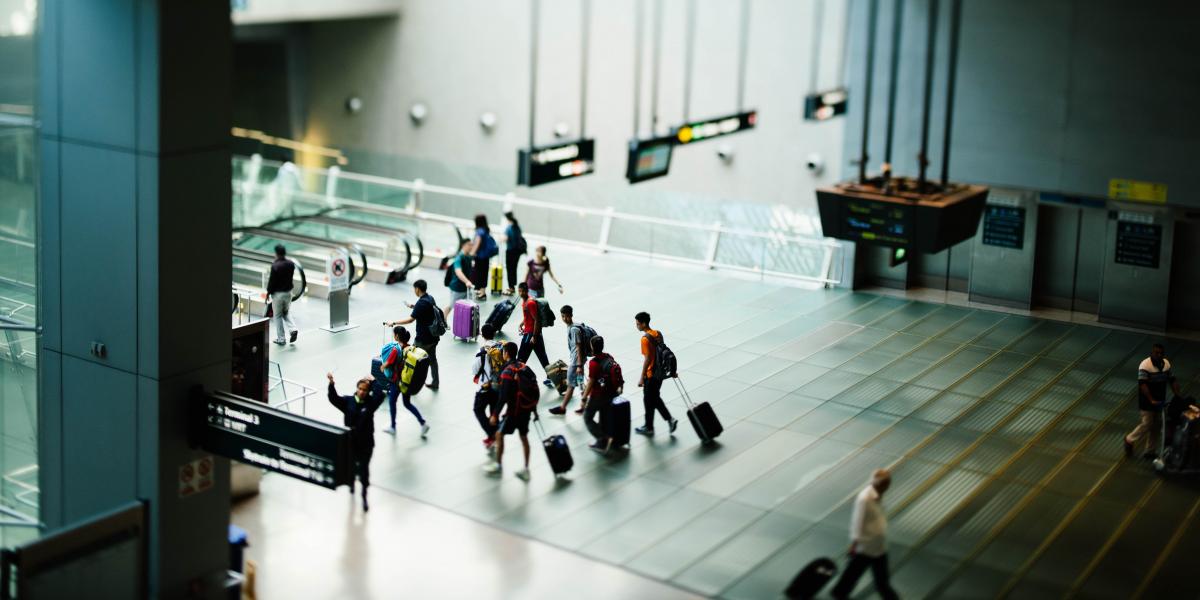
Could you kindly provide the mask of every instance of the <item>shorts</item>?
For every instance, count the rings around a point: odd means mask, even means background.
[[[457,300],[464,300],[468,298],[468,291],[464,291],[460,292],[451,290],[450,293],[450,299],[451,307]]]
[[[528,435],[532,411],[528,412],[519,412],[516,414],[507,414],[500,424],[500,430],[503,435],[509,435],[515,432],[519,432],[523,437]]]
[[[566,382],[566,386],[580,388],[583,384],[583,377],[581,373],[577,373],[577,369],[575,364],[570,364],[568,367]]]

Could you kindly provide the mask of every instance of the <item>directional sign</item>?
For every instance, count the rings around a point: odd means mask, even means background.
[[[594,139],[582,139],[576,141],[526,149],[520,149],[518,153],[518,185],[535,186],[594,173]]]
[[[756,125],[757,117],[756,111],[749,111],[732,115],[683,124],[672,130],[678,144],[687,144],[751,129]]]
[[[804,110],[804,116],[805,120],[823,121],[845,113],[847,109],[847,91],[843,87],[827,92],[812,94],[805,97]]]
[[[258,466],[328,488],[351,483],[353,474],[349,429],[332,425],[271,408],[264,403],[252,401],[226,392],[198,393],[193,423],[193,436],[196,443],[209,452]]]

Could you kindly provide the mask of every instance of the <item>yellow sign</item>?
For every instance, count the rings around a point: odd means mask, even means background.
[[[1118,200],[1128,200],[1159,204],[1165,204],[1167,197],[1167,184],[1147,182],[1125,179],[1111,179],[1109,183],[1109,197]]]

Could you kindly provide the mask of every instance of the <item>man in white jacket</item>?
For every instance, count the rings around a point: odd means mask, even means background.
[[[881,503],[882,497],[891,485],[891,473],[885,469],[878,469],[873,475],[869,485],[859,493],[855,501],[850,528],[851,545],[849,551],[850,561],[832,592],[833,597],[839,599],[849,598],[856,584],[867,568],[871,569],[877,593],[885,600],[897,599],[897,595],[890,585],[886,549],[887,522]]]

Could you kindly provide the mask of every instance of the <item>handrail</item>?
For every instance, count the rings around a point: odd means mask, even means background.
[[[328,216],[327,211],[317,215],[306,217],[297,217],[293,220],[300,220],[371,232],[395,236],[402,241],[405,251],[404,267],[400,271],[406,273],[417,266],[421,258],[414,262],[411,247],[405,236],[411,236],[419,242],[419,236],[406,230],[395,230],[381,226]]]
[[[356,268],[353,260],[348,260],[350,272],[349,276],[350,280],[349,285],[352,287],[362,282],[366,275],[369,268],[365,251],[357,244],[344,244],[313,236],[252,226],[234,228],[233,232],[305,243],[333,249],[340,249],[345,250],[349,253],[357,253],[362,264],[362,269],[357,271],[359,277],[356,277]]]
[[[232,247],[232,256],[249,260],[256,260],[272,264],[274,259],[273,255],[246,248]],[[298,300],[303,296],[307,288],[307,278],[304,268],[300,262],[289,257],[300,277],[300,286],[299,291],[293,294],[293,301]]]

